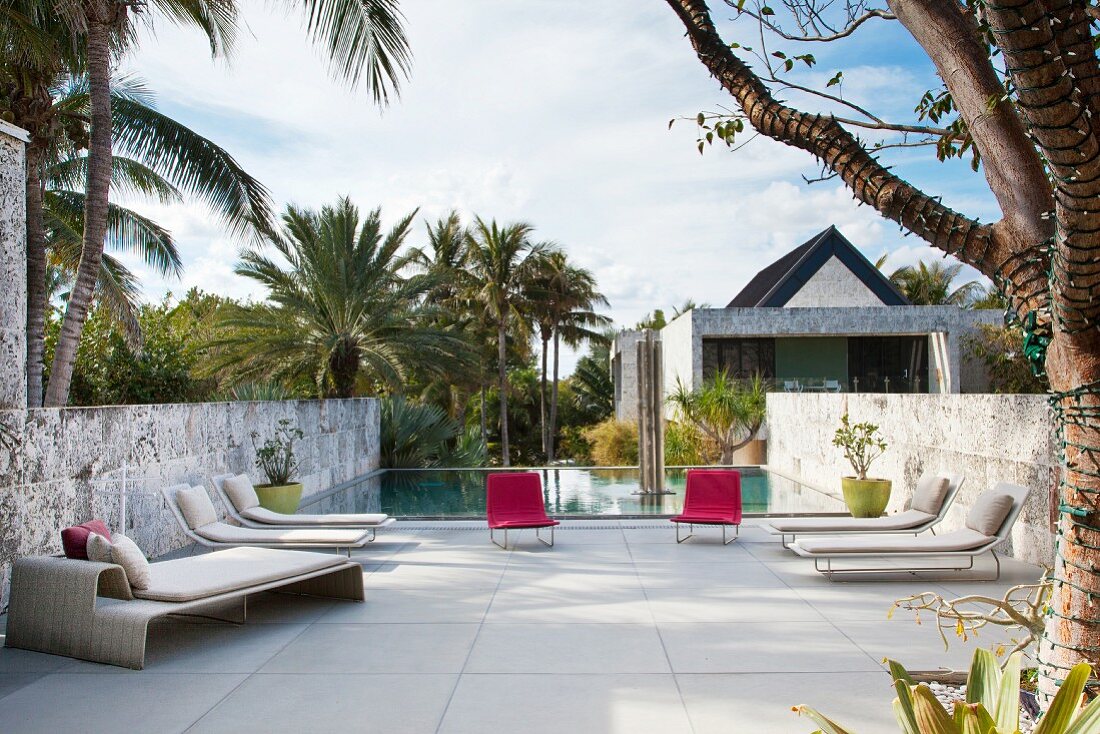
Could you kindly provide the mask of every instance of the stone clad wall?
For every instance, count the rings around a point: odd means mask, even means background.
[[[953,528],[960,526],[978,494],[1002,480],[1030,488],[1029,500],[1012,534],[1011,554],[1023,560],[1048,566],[1053,560],[1053,509],[1057,498],[1058,460],[1051,413],[1044,395],[787,394],[774,392],[767,397],[768,465],[819,487],[839,493],[839,477],[852,472],[840,449],[832,446],[832,437],[846,409],[854,422],[869,421],[879,426],[889,450],[872,465],[871,475],[893,480],[894,488],[889,511],[897,511],[911,495],[914,484],[924,470],[943,470],[963,474],[966,480],[945,522]]]
[[[26,213],[26,178],[24,158],[25,132],[0,120],[0,409],[17,409],[26,407],[26,304],[27,300],[25,219]]]
[[[120,529],[119,484],[124,463],[131,479],[127,496],[127,533],[149,557],[155,557],[187,545],[158,492],[162,486],[186,482],[209,486],[210,475],[226,472],[245,472],[260,482],[250,432],[259,432],[261,441],[272,433],[281,419],[288,419],[306,434],[296,447],[304,496],[324,491],[379,467],[379,405],[376,399],[344,400],[212,403],[0,411],[0,426],[7,426],[14,445],[0,449],[0,577],[3,581],[2,601],[6,603],[7,581],[12,559],[25,555],[61,552],[59,529],[95,517],[103,518],[112,530]],[[211,491],[212,500],[223,516],[224,510]]]

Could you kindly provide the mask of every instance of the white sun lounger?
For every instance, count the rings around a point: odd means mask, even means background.
[[[211,548],[250,547],[283,548],[332,548],[338,551],[346,550],[349,557],[353,548],[361,548],[371,541],[369,532],[363,529],[303,528],[282,528],[260,529],[241,527],[218,521],[212,503],[209,504],[209,512],[216,520],[192,527],[181,510],[177,497],[179,490],[199,489],[210,503],[204,487],[191,488],[184,484],[162,488],[162,493],[172,514],[187,537],[200,545]]]
[[[150,564],[150,583],[146,589],[132,589],[124,569],[119,565],[51,556],[18,558],[13,564],[5,646],[20,648],[137,669],[144,668],[148,624],[154,619],[170,615],[197,616],[237,623],[247,621],[247,595],[267,591],[364,601],[363,574],[360,564],[329,554],[241,548]],[[241,614],[234,620],[212,615],[228,602],[241,603]]]
[[[219,474],[210,478],[215,490],[226,509],[229,516],[243,527],[257,529],[281,528],[314,529],[325,528],[369,530],[372,542],[376,537],[376,530],[395,524],[395,519],[383,513],[356,514],[289,514],[279,513],[259,506],[257,497],[254,506],[250,501],[245,503],[248,507],[238,507],[231,494],[226,491],[225,481],[235,476],[240,476],[248,479],[246,475]]]
[[[774,518],[759,524],[767,533],[780,536],[785,548],[800,535],[827,536],[862,534],[891,534],[918,535],[930,529],[935,534],[935,526],[942,522],[964,481],[964,477],[958,474],[939,473],[923,475],[918,481],[916,492],[928,483],[939,479],[947,479],[947,489],[936,514],[913,509],[907,509],[899,513],[876,518],[822,517]]]
[[[939,535],[925,535],[916,537],[863,535],[859,536],[804,538],[791,544],[790,549],[800,556],[813,559],[817,570],[831,579],[835,574],[854,573],[914,573],[924,571],[969,570],[973,568],[974,557],[990,552],[996,562],[996,572],[993,581],[1000,577],[1000,564],[995,548],[1009,538],[1013,526],[1022,511],[1028,490],[1021,486],[1002,482],[979,497],[967,518],[965,527]],[[989,533],[990,527],[982,528],[982,516],[988,503],[1003,494],[1011,498],[1011,505],[995,532]],[[910,565],[909,560],[937,558],[953,561],[966,560],[967,565],[921,567]],[[848,560],[865,564],[869,560],[903,562],[899,565],[847,565]],[[837,568],[834,563],[845,563],[844,567]]]

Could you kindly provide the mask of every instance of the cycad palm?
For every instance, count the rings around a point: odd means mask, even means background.
[[[232,309],[223,323],[232,330],[225,342],[243,378],[272,377],[288,382],[313,380],[320,395],[351,397],[361,379],[375,386],[399,387],[412,364],[436,371],[465,358],[465,343],[458,334],[444,332],[430,325],[431,307],[420,304],[435,282],[429,275],[401,276],[407,260],[398,253],[407,237],[415,212],[404,217],[387,234],[382,231],[380,210],[374,210],[364,220],[348,198],[317,211],[289,207],[283,215],[282,231],[268,234],[268,243],[281,257],[281,262],[269,258],[257,247],[245,252],[235,271],[267,287],[269,299],[266,303]]]
[[[503,466],[510,466],[508,425],[507,342],[509,327],[515,328],[518,335],[525,337],[527,316],[524,310],[524,290],[534,274],[540,256],[546,249],[546,245],[535,245],[530,242],[531,225],[519,222],[500,227],[494,219],[490,224],[478,217],[469,238],[467,256],[467,267],[470,279],[467,298],[479,308],[486,322],[490,322],[496,327],[497,335],[498,384],[500,392],[500,428]]]

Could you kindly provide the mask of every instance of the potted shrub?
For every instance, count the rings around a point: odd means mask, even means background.
[[[853,517],[878,517],[883,513],[889,501],[891,492],[891,480],[868,478],[867,473],[872,462],[883,454],[888,444],[878,435],[878,426],[867,422],[852,424],[846,412],[833,438],[833,445],[841,448],[855,471],[855,476],[846,476],[841,479],[844,500]]]
[[[265,441],[262,446],[257,444],[259,434],[253,430],[251,437],[256,453],[256,464],[266,477],[269,483],[255,485],[255,490],[262,506],[275,512],[292,514],[297,511],[302,492],[302,484],[293,480],[299,465],[294,453],[294,442],[302,438],[304,434],[301,430],[291,427],[291,420],[283,419],[278,422],[273,436]]]

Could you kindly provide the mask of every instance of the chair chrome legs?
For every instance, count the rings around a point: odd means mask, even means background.
[[[681,523],[675,523],[676,527],[676,541],[678,544],[694,537],[694,525],[689,523],[689,534],[685,536],[681,537],[680,530]],[[724,524],[722,526],[722,541],[723,545],[728,545],[738,539],[739,535],[739,525],[734,525],[735,531],[734,537],[727,539],[727,535],[726,531],[728,526]]]
[[[554,526],[550,526],[550,537],[549,541],[541,537],[540,532],[541,528],[535,528],[536,534],[536,538],[539,542],[548,547],[554,547]],[[495,540],[494,529],[490,527],[490,538],[492,543],[503,549],[508,550],[508,528],[504,528],[504,543],[503,545]]]
[[[920,573],[955,572],[974,570],[974,555],[967,555],[967,565],[951,566],[932,566],[918,567],[860,566],[841,568],[836,568],[832,566],[833,557],[820,557],[814,558],[815,570],[821,573],[830,581],[835,580],[834,576],[849,574],[876,573],[889,574],[907,573],[913,575]],[[966,580],[994,581],[999,579],[1001,572],[1000,558],[992,549],[990,552],[995,562],[995,575],[988,579],[981,579],[967,578]],[[934,559],[935,554],[926,554]]]

